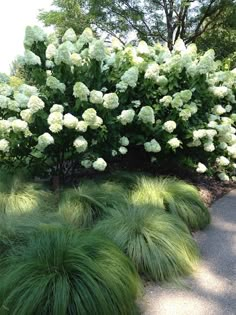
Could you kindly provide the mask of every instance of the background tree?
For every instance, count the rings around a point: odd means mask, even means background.
[[[86,27],[90,26],[92,20],[87,8],[89,2],[85,0],[54,0],[52,3],[53,9],[49,11],[40,10],[40,12],[38,16],[39,20],[43,22],[45,26],[54,26],[59,35],[63,35],[68,28],[72,27],[77,34],[81,34]]]
[[[46,25],[54,25],[59,32],[63,32],[69,27],[75,28],[76,32],[80,32],[86,26],[91,25],[95,28],[108,34],[119,37],[123,41],[127,40],[127,35],[132,31],[136,32],[138,38],[151,43],[159,41],[167,43],[170,50],[179,36],[187,43],[195,42],[201,37],[209,32],[213,37],[213,30],[220,27],[224,30],[224,24],[228,16],[235,17],[235,0],[201,0],[197,1],[191,0],[152,0],[150,1],[136,0],[55,0],[52,4],[58,8],[49,12],[43,11],[40,13],[39,18]],[[206,36],[201,45],[208,42],[207,37]],[[213,44],[212,39],[209,43]]]

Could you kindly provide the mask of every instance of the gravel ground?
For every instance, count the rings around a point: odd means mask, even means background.
[[[146,286],[146,293],[141,304],[142,314],[145,315],[236,315],[236,190],[232,190],[229,194],[215,202],[211,208],[212,218],[212,224],[204,231],[196,233],[195,237],[200,247],[202,256],[202,260],[196,273],[190,278],[183,280],[185,287],[177,287],[173,285],[162,287],[152,284]]]

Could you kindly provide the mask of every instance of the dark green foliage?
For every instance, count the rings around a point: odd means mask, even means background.
[[[65,190],[62,195],[59,205],[59,213],[63,216],[66,221],[71,223],[74,225],[84,227],[88,227],[90,226],[105,213],[107,208],[117,205],[121,205],[126,203],[126,193],[122,186],[118,184],[111,182],[97,183],[97,184],[90,182],[83,182],[78,188],[70,189]]]
[[[0,173],[0,213],[14,214],[19,213],[29,212],[37,210],[44,211],[48,210],[52,211],[56,206],[56,202],[52,194],[48,190],[43,189],[42,185],[34,183],[27,182],[22,175],[12,175],[2,171]]]
[[[139,278],[130,260],[110,241],[92,233],[79,232],[57,228],[38,233],[31,237],[27,245],[17,247],[6,257],[1,259],[0,264],[1,281],[0,286],[0,314],[19,315],[73,315],[77,314],[90,315],[132,315],[137,313],[135,302],[140,286]]]
[[[187,225],[190,229],[195,230],[202,229],[208,225],[210,221],[210,215],[208,210],[201,200],[198,190],[193,186],[183,181],[172,178],[156,178],[140,177],[132,194],[132,199],[134,203],[138,205],[147,204],[161,207],[167,211],[178,215]]]
[[[132,260],[140,273],[145,275],[149,279],[163,281],[176,280],[180,276],[190,274],[195,268],[199,256],[197,247],[189,232],[185,224],[175,216],[173,216],[155,207],[145,206],[141,207],[131,206],[122,210],[118,209],[113,209],[108,217],[102,220],[96,225],[95,230],[103,233],[117,244]]]

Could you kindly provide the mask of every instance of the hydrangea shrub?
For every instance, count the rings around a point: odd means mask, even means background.
[[[3,162],[9,163],[18,161],[32,165],[37,165],[40,170],[52,170],[56,173],[63,173],[79,164],[85,168],[93,168],[102,172],[114,157],[127,154],[132,147],[139,146],[150,155],[150,162],[176,155],[181,161],[188,160],[188,165],[200,173],[217,174],[221,180],[235,179],[236,157],[236,102],[235,98],[236,84],[236,69],[229,71],[221,71],[219,62],[214,60],[214,50],[209,50],[203,55],[198,54],[196,46],[192,44],[186,47],[181,40],[177,41],[172,52],[158,43],[149,47],[143,40],[136,46],[129,45],[124,46],[115,38],[110,45],[95,37],[91,30],[87,29],[78,37],[71,28],[60,39],[55,34],[47,35],[39,27],[27,27],[25,38],[25,54],[17,60],[23,65],[27,80],[25,84],[11,85],[7,77],[0,77],[0,157]]]

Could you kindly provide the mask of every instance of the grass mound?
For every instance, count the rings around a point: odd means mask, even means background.
[[[0,255],[4,254],[13,247],[27,243],[33,233],[42,230],[46,230],[55,228],[65,226],[65,224],[60,216],[55,213],[27,213],[19,214],[12,215],[0,215]]]
[[[1,281],[0,286],[0,314],[23,315],[66,315],[70,314],[99,315],[132,315],[137,313],[135,302],[140,286],[139,279],[134,267],[128,258],[110,241],[93,233],[71,231],[63,229],[52,229],[34,235],[26,246],[18,246],[7,256],[0,260]]]
[[[26,182],[23,177],[19,175],[11,175],[1,171],[0,176],[0,213],[4,213],[11,214],[30,212],[35,210],[46,211],[51,211],[56,208],[53,196],[50,192],[44,189],[40,184]]]
[[[138,205],[147,204],[161,207],[167,211],[178,215],[187,225],[192,230],[204,229],[210,222],[210,215],[208,209],[201,200],[198,190],[193,186],[183,181],[172,178],[158,178],[140,177],[132,193],[132,201]]]
[[[63,217],[66,221],[80,227],[89,227],[106,212],[108,207],[111,207],[125,204],[127,199],[125,190],[123,189],[121,185],[111,182],[96,183],[88,182],[83,182],[78,188],[70,189],[65,190],[62,195],[59,205],[59,212]]]
[[[131,259],[140,273],[144,274],[147,278],[156,281],[164,281],[177,280],[179,276],[190,274],[194,270],[199,257],[198,249],[188,230],[187,226],[178,218],[154,207],[141,207],[131,206],[120,211],[115,209],[111,210],[110,215],[96,224],[95,230],[105,235],[115,242]]]

